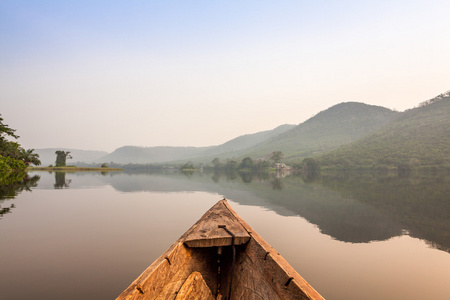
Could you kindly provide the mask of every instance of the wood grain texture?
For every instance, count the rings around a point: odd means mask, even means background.
[[[279,297],[279,299],[324,299],[311,285],[292,268],[289,263],[246,223],[233,209],[226,201],[227,209],[234,214],[236,218],[247,231],[251,234],[251,238],[246,247],[245,253],[255,266],[255,270],[251,272],[258,272],[264,275],[264,282],[272,287]],[[271,299],[270,297],[263,299]]]
[[[232,245],[233,237],[234,234],[234,245],[240,245],[245,243],[250,239],[250,235],[231,212],[227,208],[224,201],[222,200],[210,209],[200,220],[196,225],[196,230],[188,234],[185,238],[184,242],[190,247],[208,247],[227,246]]]
[[[278,253],[265,241],[229,206],[225,199],[220,201],[215,205],[165,252],[144,271],[117,299],[209,299],[204,294],[218,295],[218,285],[222,295],[228,295],[231,280],[232,282],[231,291],[232,299],[323,299],[287,262],[282,256]],[[228,229],[235,236],[236,254],[234,268],[232,273],[232,239]],[[218,273],[218,262],[217,246],[222,246],[220,277]],[[226,225],[227,230],[218,226]]]
[[[203,279],[202,275],[198,272],[192,272],[187,279],[183,284],[176,297],[175,300],[202,299],[209,300],[213,300],[214,298],[211,291]]]

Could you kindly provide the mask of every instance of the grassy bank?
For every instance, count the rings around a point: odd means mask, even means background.
[[[121,171],[124,169],[118,168],[111,168],[91,167],[81,167],[71,166],[67,166],[65,167],[30,167],[25,170],[30,171],[63,171],[70,172],[91,171],[99,171],[103,172],[116,171]]]

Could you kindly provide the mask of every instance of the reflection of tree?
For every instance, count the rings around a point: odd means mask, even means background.
[[[318,181],[320,178],[320,173],[316,173],[312,172],[314,173],[300,173],[303,175],[301,176],[305,183],[312,183]]]
[[[316,176],[320,174],[320,167],[318,163],[312,158],[305,158],[302,162],[302,172],[310,176]]]
[[[218,183],[221,177],[221,172],[216,170],[215,170],[212,177],[210,178],[216,183]]]
[[[16,207],[15,206],[13,203],[10,207],[6,207],[2,208],[0,205],[0,218],[3,217],[4,214],[11,213],[11,210]]]
[[[16,197],[20,193],[23,191],[31,191],[31,188],[36,187],[39,180],[40,176],[36,175],[30,178],[27,173],[9,173],[7,174],[0,174],[0,203],[5,199],[12,199]],[[15,208],[14,204],[9,205],[11,206],[3,207],[0,206],[0,217],[3,217],[4,214],[11,213],[13,208]]]
[[[187,177],[189,178],[193,176],[194,171],[190,170],[181,170],[181,173]]]
[[[68,188],[70,183],[71,183],[71,180],[66,180],[65,178],[66,172],[55,172],[55,182],[54,187],[55,189],[59,189]]]
[[[254,174],[251,172],[239,172],[239,174],[241,178],[244,183],[251,183],[253,179]]]
[[[31,187],[36,187],[39,180],[40,176],[36,175],[31,177],[26,173],[22,173],[16,174],[10,173],[5,175],[0,173],[0,199],[11,199],[15,197],[23,191],[31,191]]]
[[[229,181],[233,181],[237,179],[239,177],[238,174],[236,170],[224,170],[219,174],[226,176],[226,180]]]
[[[215,170],[212,177],[211,178],[215,183],[219,183],[220,180],[222,176],[225,176],[227,181],[233,181],[239,178],[245,183],[250,183],[256,178],[261,180],[265,180],[269,179],[269,173],[267,172],[242,171],[238,171],[234,170],[230,171],[224,170]]]
[[[272,189],[275,190],[282,190],[283,188],[283,183],[281,179],[282,178],[274,178],[271,182],[272,185]]]

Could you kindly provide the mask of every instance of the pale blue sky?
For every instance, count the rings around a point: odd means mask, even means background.
[[[2,0],[0,4],[0,112],[6,124],[18,131],[19,141],[26,148],[59,147],[111,151],[123,145],[154,146],[206,146],[220,144],[240,135],[271,129],[282,124],[299,124],[319,112],[341,102],[355,101],[403,110],[407,109],[450,89],[450,1],[34,1]]]

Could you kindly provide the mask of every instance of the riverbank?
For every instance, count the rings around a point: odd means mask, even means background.
[[[61,171],[70,172],[91,171],[99,171],[104,172],[117,171],[121,171],[125,169],[119,168],[115,168],[87,167],[65,166],[67,167],[30,167],[25,170],[28,171]]]

